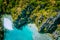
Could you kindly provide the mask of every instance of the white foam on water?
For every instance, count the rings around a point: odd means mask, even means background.
[[[8,40],[8,39],[11,40],[29,40],[27,39],[32,40],[32,36],[33,38],[33,40],[53,40],[46,34],[40,34],[38,31],[38,30],[37,26],[33,23],[28,24],[25,26],[24,26],[23,30],[21,30],[13,29],[14,25],[13,27],[13,21],[12,23],[11,17],[8,16],[3,18],[3,22],[4,28],[8,30],[12,30],[12,31],[7,32],[9,31],[7,31],[5,35],[6,35],[5,39]],[[16,36],[16,34],[17,34],[17,35]]]
[[[8,19],[9,16],[5,17],[3,19],[3,24],[4,28],[9,30],[13,30],[13,26],[11,25],[13,25],[12,20],[11,21],[9,17]]]
[[[31,28],[29,28],[33,34],[33,36],[32,34],[33,40],[36,40],[40,38],[38,37],[39,35],[37,26],[34,24],[30,24],[32,23],[28,24],[28,26]]]
[[[30,24],[32,23],[28,24],[29,28],[33,33],[38,32],[38,29],[36,25],[34,24]]]
[[[47,36],[49,35],[45,33],[43,34],[39,33],[38,30],[37,26],[34,24],[30,24],[32,23],[28,24],[29,29],[30,29],[33,34],[32,37],[33,35],[33,40],[51,40],[53,39],[49,36]]]

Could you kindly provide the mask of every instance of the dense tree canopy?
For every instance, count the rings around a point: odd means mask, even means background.
[[[4,14],[10,14],[11,15],[15,23],[16,20],[24,20],[25,21],[25,18],[28,22],[31,21],[36,24],[39,29],[41,25],[43,24],[44,21],[46,21],[46,19],[48,19],[49,17],[55,17],[60,10],[60,1],[59,0],[0,0],[0,19],[2,15],[4,15]],[[2,23],[0,22],[0,27],[1,27]],[[18,19],[18,18],[20,18]],[[60,28],[60,27],[59,28]],[[1,29],[1,28],[0,28]],[[60,30],[60,29],[59,30]]]

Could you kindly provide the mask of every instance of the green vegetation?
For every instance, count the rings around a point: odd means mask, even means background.
[[[56,16],[58,11],[60,11],[60,1],[58,0],[0,0],[0,15],[1,13],[0,17],[5,14],[10,14],[12,17],[14,21],[16,21],[19,15],[21,18],[22,19],[27,16],[29,15],[29,17],[32,21],[32,22],[36,24],[39,30],[40,26],[44,23],[42,22],[45,22],[47,18],[51,17],[55,17]],[[22,11],[25,10],[26,10],[26,11],[25,16],[22,15]],[[31,6],[33,7],[29,9],[29,8],[26,7],[30,5]],[[2,23],[0,21],[0,31],[1,29],[2,25],[1,27]],[[32,8],[34,9],[30,12],[29,10],[33,9]],[[58,29],[59,31],[60,29],[60,25]],[[26,8],[27,8],[28,9],[26,9]],[[23,17],[22,18],[22,16],[23,16]],[[42,17],[44,18],[41,18]],[[29,21],[29,20],[28,19],[28,21]]]

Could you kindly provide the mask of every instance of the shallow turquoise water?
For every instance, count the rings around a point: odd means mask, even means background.
[[[52,38],[46,34],[44,33],[45,34],[38,33],[38,29],[35,24],[30,24],[32,23],[24,25],[23,24],[23,29],[21,30],[14,27],[12,20],[11,19],[10,21],[11,17],[5,17],[3,21],[4,28],[7,30],[4,32],[4,40],[52,40]]]
[[[29,30],[27,26],[26,26],[22,29],[24,30],[13,29],[15,30],[9,30],[5,32],[5,36],[4,40],[33,40],[32,36],[32,32]]]
[[[60,37],[57,39],[60,40]]]
[[[51,40],[53,39],[46,34],[37,33],[39,32],[37,31],[32,27],[30,31],[30,27],[27,25],[25,25],[22,30],[19,30],[15,28],[12,30],[7,30],[5,33],[5,35],[4,40]],[[34,30],[35,30],[35,31],[34,32]]]

